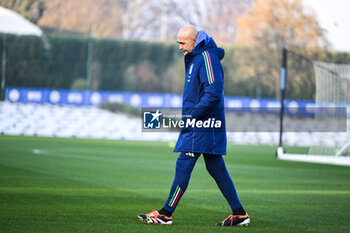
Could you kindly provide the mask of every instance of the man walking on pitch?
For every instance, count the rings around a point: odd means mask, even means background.
[[[213,128],[203,130],[188,127],[181,130],[174,152],[181,152],[177,160],[175,176],[168,199],[162,209],[158,211],[154,210],[147,214],[139,214],[138,218],[143,221],[150,224],[172,224],[172,214],[186,190],[192,171],[197,160],[202,153],[203,155],[208,172],[213,177],[232,210],[232,214],[222,221],[218,222],[216,226],[247,226],[250,222],[249,216],[243,208],[238,197],[232,180],[226,168],[222,155],[226,154],[226,139],[223,90],[224,77],[223,70],[220,60],[224,58],[224,50],[217,47],[213,39],[207,35],[204,31],[199,31],[193,26],[189,25],[184,27],[178,32],[177,41],[180,50],[182,50],[185,56],[185,65],[186,73],[183,96],[183,103],[182,112],[183,116],[189,116],[189,118],[204,121],[210,119],[220,120],[222,124],[219,129]]]

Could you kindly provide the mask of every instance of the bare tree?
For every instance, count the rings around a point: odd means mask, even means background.
[[[162,1],[164,0],[146,0],[142,1],[138,0],[132,0],[127,3],[124,13],[122,17],[123,23],[123,39],[162,39],[164,40],[175,37],[178,29],[187,24],[191,24],[200,27],[206,15],[206,9],[208,0],[191,0],[187,1],[183,0],[178,1],[174,0]]]
[[[43,15],[45,9],[45,5],[44,0],[0,0],[0,5],[4,7],[8,8],[17,12],[29,20],[36,24],[38,21]]]
[[[316,16],[305,8],[300,0],[257,0],[253,7],[244,15],[238,19],[238,24],[239,32],[237,36],[237,43],[241,45],[250,46],[266,46],[274,48],[293,47],[311,48],[326,44],[326,41],[324,31],[317,22]]]
[[[236,23],[238,18],[246,12],[246,10],[250,9],[254,1],[255,0],[229,0],[231,1],[223,0],[210,0],[210,7],[208,7],[207,18],[206,16],[204,28],[214,37],[217,42],[234,42],[237,34],[236,27]]]
[[[124,3],[125,10],[122,17],[123,21],[123,39],[158,39],[163,40],[175,38],[177,32],[183,25],[190,24],[196,26],[201,29],[206,30],[219,42],[234,42],[236,33],[235,29],[237,18],[243,14],[252,4],[254,0],[232,0],[228,1],[224,0],[131,0]]]

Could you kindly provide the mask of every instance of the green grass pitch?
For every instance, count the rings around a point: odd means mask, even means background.
[[[225,218],[230,212],[229,207],[213,180],[206,171],[202,156],[197,162],[188,188],[173,216],[174,224],[169,226],[149,225],[138,221],[137,214],[161,208],[167,197],[173,178],[177,154],[173,153],[168,143],[70,139],[0,136],[0,232],[178,232],[346,232],[350,232],[350,167],[345,167],[292,162],[276,160],[274,155],[276,147],[264,146],[246,146],[230,145],[225,160],[238,192],[240,199],[251,218],[251,224],[244,228],[222,228],[214,226],[216,222]],[[289,152],[305,152],[307,148],[289,148]]]

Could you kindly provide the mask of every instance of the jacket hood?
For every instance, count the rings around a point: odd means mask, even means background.
[[[209,37],[207,33],[204,31],[199,31],[195,44],[194,48],[192,52],[186,55],[191,56],[196,56],[196,55],[201,53],[206,50],[208,50],[211,52],[212,52],[217,55],[217,56],[221,61],[224,57],[225,53],[223,48],[219,48],[216,44],[212,37]]]

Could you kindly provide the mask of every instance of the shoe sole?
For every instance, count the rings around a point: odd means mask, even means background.
[[[240,223],[235,225],[230,226],[232,227],[241,227],[248,226],[250,223],[250,218],[248,218],[246,219]],[[228,226],[223,226],[221,222],[215,225],[217,226],[230,227]]]
[[[141,221],[148,224],[159,225],[171,225],[172,223],[172,221],[165,222],[163,223],[159,223],[151,221],[148,221],[151,219],[147,218],[149,219],[143,219],[142,217],[138,216],[137,216],[139,219]]]
[[[243,222],[242,222],[236,225],[237,226],[248,226],[249,223],[250,225],[250,218],[245,219]]]

